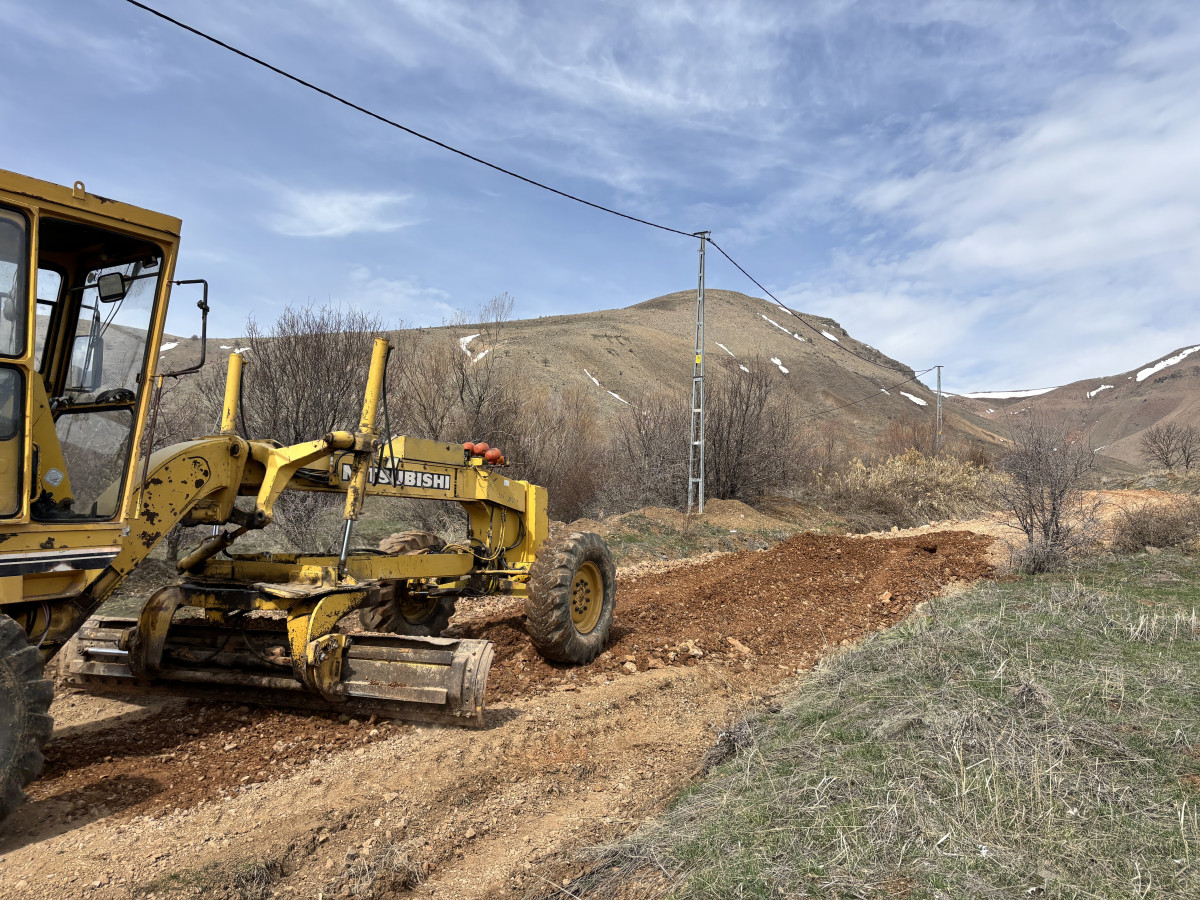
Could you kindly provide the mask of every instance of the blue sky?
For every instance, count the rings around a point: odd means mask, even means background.
[[[943,362],[950,389],[1037,388],[1126,370],[1200,339],[1200,17],[1189,2],[938,2],[454,2],[443,0],[156,1],[164,11],[423,132],[566,190],[687,231],[705,229],[776,294],[803,311],[835,317],[856,337],[919,369]],[[622,306],[695,285],[696,243],[596,213],[498,175],[345,109],[116,0],[0,0],[0,166],[179,215],[185,222],[179,275],[212,281],[215,335],[240,334],[248,313],[268,323],[285,304],[335,302],[378,309],[392,322],[432,324],[507,290],[522,317]],[[710,256],[708,285],[756,293],[738,272]]]

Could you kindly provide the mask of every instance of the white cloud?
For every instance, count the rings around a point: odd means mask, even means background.
[[[420,221],[411,213],[412,195],[383,192],[361,192],[330,190],[302,192],[290,189],[279,189],[277,199],[278,211],[268,217],[268,224],[275,232],[292,237],[341,237],[353,234],[389,232],[413,225]]]
[[[380,312],[389,322],[398,327],[401,321],[408,327],[438,325],[453,319],[458,310],[449,302],[450,294],[436,287],[423,286],[409,278],[391,279],[378,274],[368,266],[358,266],[350,271],[345,291],[347,298],[357,307]]]
[[[1122,371],[1200,334],[1200,312],[1191,300],[1200,270],[1200,30],[1133,41],[1105,70],[1071,79],[1049,97],[1043,110],[1004,121],[963,119],[938,125],[924,146],[928,154],[918,171],[860,183],[850,209],[867,217],[859,241],[845,240],[821,279],[794,286],[787,295],[804,309],[827,309],[894,356],[920,368],[938,361],[948,363],[955,382],[985,388],[1060,383]]]

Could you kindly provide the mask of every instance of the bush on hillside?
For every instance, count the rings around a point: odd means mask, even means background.
[[[1186,497],[1171,502],[1154,504],[1146,503],[1121,511],[1113,524],[1112,540],[1114,549],[1123,552],[1138,552],[1149,546],[1159,548],[1181,547],[1195,542],[1200,536],[1200,498]]]

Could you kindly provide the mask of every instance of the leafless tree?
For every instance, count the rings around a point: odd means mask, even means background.
[[[381,316],[351,308],[307,306],[287,307],[267,330],[252,317],[248,319],[239,429],[249,438],[267,438],[289,445],[318,439],[331,430],[355,428],[359,419],[374,338],[386,330]],[[276,504],[276,523],[290,542],[299,549],[325,551],[335,544],[340,496],[285,491]],[[198,412],[207,427],[218,420],[224,393],[225,371],[219,366],[206,367],[199,382]]]
[[[513,313],[513,298],[505,292],[481,305],[474,316],[458,315],[450,327],[419,333],[413,341],[410,356],[398,374],[399,388],[396,399],[396,418],[412,435],[441,440],[487,440],[486,436],[506,433],[519,415],[522,395],[514,369],[497,351],[503,327]]]
[[[600,423],[593,394],[576,385],[557,392],[541,391],[527,398],[522,405],[519,423],[505,435],[493,434],[485,439],[500,446],[513,466],[513,475],[545,487],[549,495],[549,512],[552,517],[569,522],[594,510],[597,498],[610,476],[607,459],[605,435]]]
[[[271,328],[265,331],[252,316],[247,322],[247,368],[243,388],[243,408],[246,426],[252,436],[269,437],[286,444],[315,440],[333,429],[353,429],[360,416],[373,339],[386,329],[381,316],[351,308],[303,306],[285,308]]]
[[[779,492],[794,479],[795,468],[788,464],[789,450],[795,438],[796,429],[788,405],[779,398],[775,389],[778,382],[764,358],[754,358],[747,373],[737,365],[728,363],[718,368],[709,380],[710,388],[707,395],[706,452],[706,489],[708,496],[726,499],[757,500],[771,493]]]
[[[1190,425],[1185,426],[1175,422],[1166,422],[1155,425],[1144,431],[1139,442],[1139,449],[1143,457],[1149,462],[1170,470],[1182,464],[1186,472],[1200,460],[1200,431]]]
[[[1183,466],[1185,471],[1189,471],[1192,466],[1200,462],[1200,430],[1189,424],[1183,428],[1180,443],[1179,463]]]
[[[1095,504],[1088,502],[1084,489],[1084,479],[1095,468],[1095,455],[1086,434],[1034,410],[1018,424],[1012,435],[1012,450],[1000,463],[999,468],[1004,477],[997,480],[996,491],[1003,508],[1013,516],[1028,542],[1015,556],[1016,567],[1030,573],[1050,570],[1061,565],[1075,552],[1095,540]]]
[[[399,368],[394,383],[398,389],[391,395],[393,426],[413,436],[437,440],[450,439],[450,426],[455,417],[457,409],[457,393],[455,379],[455,354],[461,355],[456,341],[444,338],[443,333],[439,331],[432,334],[421,332],[414,336],[412,350],[406,364]]]
[[[612,508],[629,509],[644,505],[682,506],[686,503],[688,458],[686,440],[689,433],[689,397],[681,391],[656,391],[629,395],[629,405],[619,419],[611,453],[614,479],[604,490],[606,501]]]

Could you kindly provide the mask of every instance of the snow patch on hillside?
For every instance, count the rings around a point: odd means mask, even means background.
[[[726,352],[726,353],[732,357],[736,356],[730,349],[720,342],[716,342],[716,345]]]
[[[628,401],[619,396],[618,394],[612,391],[607,391],[610,395],[628,406]]]
[[[764,314],[760,314],[763,319],[776,328],[791,336],[792,332]]]
[[[772,357],[771,362],[775,364],[783,374],[789,374],[789,369],[784,366],[779,358]]]
[[[1163,360],[1138,372],[1135,379],[1140,383],[1145,379],[1163,369],[1178,363],[1194,352],[1200,350],[1200,345],[1198,345],[1184,350],[1172,357]]]
[[[961,396],[974,399],[1006,399],[1030,397],[1041,395],[1056,389],[1055,387],[1048,387],[1046,388],[1021,390],[1013,391],[985,392],[974,392],[962,394]]]
[[[899,392],[908,399],[918,405],[923,406],[928,406],[927,401],[909,393],[902,391]]]
[[[743,371],[747,373],[751,372],[750,371],[745,365],[739,364],[739,368]]]
[[[179,345],[179,342],[168,342],[160,345],[160,353],[162,353],[173,349]]]
[[[472,354],[469,348],[470,343],[476,338],[481,335],[477,333],[472,335],[466,336],[459,339],[458,343],[463,352],[469,356]]]
[[[595,386],[600,387],[600,384],[597,378],[590,373],[586,368],[583,370],[585,373],[594,384]]]
[[[1087,392],[1086,396],[1089,400],[1104,390],[1113,389],[1113,385],[1102,384],[1094,390]]]
[[[840,343],[839,339],[835,336],[827,331],[823,330],[820,333],[828,339],[832,341]]]

